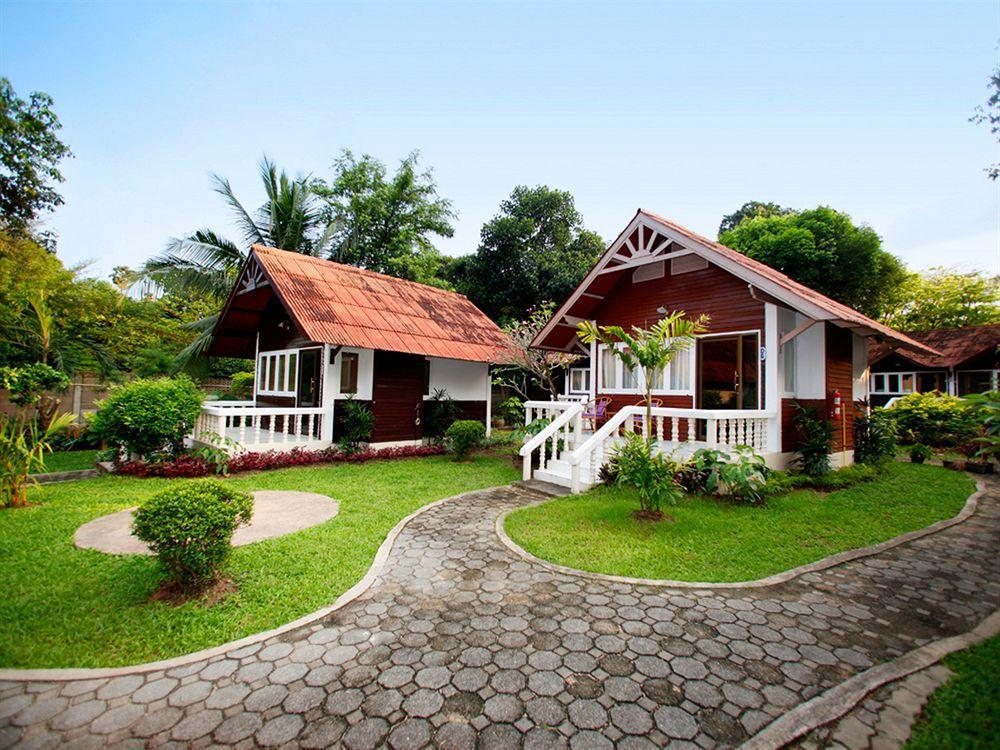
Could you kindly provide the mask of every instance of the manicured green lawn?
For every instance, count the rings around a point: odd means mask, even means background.
[[[245,490],[287,489],[322,493],[340,501],[340,515],[323,524],[294,534],[234,549],[228,571],[239,587],[237,592],[211,608],[194,602],[178,606],[147,601],[161,578],[155,559],[141,556],[113,556],[72,546],[74,530],[88,520],[137,504],[174,481],[107,477],[31,489],[29,500],[41,504],[0,512],[0,667],[116,666],[166,658],[216,645],[283,624],[331,603],[363,576],[389,530],[402,518],[427,503],[465,491],[510,483],[520,476],[509,460],[479,456],[470,463],[458,463],[443,457],[297,468],[236,477],[227,481]]]
[[[76,451],[63,451],[44,454],[45,472],[60,472],[94,468],[98,450],[78,450]]]
[[[906,750],[986,750],[998,747],[1000,735],[1000,635],[987,640],[968,650],[947,656],[943,661],[956,674],[933,694],[912,729],[911,737],[905,746]]]
[[[526,550],[543,559],[577,569],[633,577],[714,582],[752,580],[802,565],[841,551],[876,543],[957,514],[973,489],[973,483],[963,474],[931,466],[894,462],[882,478],[825,496],[806,489],[769,499],[764,507],[740,506],[708,498],[692,497],[665,511],[674,517],[674,522],[649,523],[632,518],[639,504],[632,490],[616,487],[600,487],[578,496],[568,496],[511,513],[504,525],[509,536]]]

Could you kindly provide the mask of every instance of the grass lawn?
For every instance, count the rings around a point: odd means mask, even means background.
[[[387,533],[403,517],[432,501],[470,490],[505,484],[520,477],[510,460],[480,456],[468,464],[441,457],[295,468],[235,477],[226,481],[244,490],[287,489],[326,494],[340,502],[340,514],[324,524],[283,537],[233,549],[228,570],[239,590],[211,608],[194,602],[178,606],[147,601],[161,577],[154,557],[114,556],[73,547],[73,533],[83,522],[139,503],[176,480],[106,477],[30,489],[29,500],[40,505],[0,511],[0,646],[0,665],[7,667],[88,667],[125,665],[176,656],[273,628],[328,605],[363,576]]]
[[[664,511],[675,517],[673,522],[652,523],[635,520],[630,514],[640,506],[633,491],[621,487],[600,487],[578,496],[568,496],[511,513],[504,524],[508,535],[529,552],[545,560],[583,570],[633,577],[716,582],[752,580],[802,565],[837,552],[876,543],[957,514],[973,489],[973,482],[963,474],[938,467],[894,462],[883,476],[871,482],[824,495],[808,489],[769,499],[764,507],[742,506],[703,497],[690,498]]]
[[[1000,635],[982,642],[970,649],[950,655],[943,660],[944,664],[954,671],[955,675],[933,694],[912,729],[911,739],[905,745],[906,750],[985,750],[997,747],[1000,731]]]
[[[77,450],[75,451],[62,451],[44,454],[45,472],[60,472],[94,468],[98,450]]]

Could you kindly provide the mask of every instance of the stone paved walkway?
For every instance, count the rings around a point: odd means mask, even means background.
[[[494,535],[494,519],[505,509],[538,499],[524,488],[496,488],[442,504],[413,519],[397,539],[384,573],[362,597],[325,620],[267,641],[169,671],[76,682],[0,684],[0,746],[50,747],[259,745],[419,748],[432,743],[443,748],[560,748],[722,747],[735,745],[787,710],[859,671],[939,637],[967,631],[1000,605],[1000,496],[993,490],[981,499],[979,512],[967,522],[884,553],[766,589],[676,590],[588,580],[542,570],[512,555]]]

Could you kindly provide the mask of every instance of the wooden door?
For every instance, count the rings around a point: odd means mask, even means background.
[[[373,425],[372,442],[406,441],[423,439],[423,429],[424,357],[393,352],[375,351],[374,356],[373,389],[372,397]]]

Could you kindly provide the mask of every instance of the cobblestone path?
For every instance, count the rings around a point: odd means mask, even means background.
[[[420,514],[400,533],[381,577],[360,599],[321,621],[253,646],[170,670],[84,681],[0,683],[0,747],[265,746],[376,748],[557,748],[724,747],[736,745],[786,710],[875,663],[888,660],[932,639],[967,631],[1000,605],[1000,501],[994,489],[981,499],[979,512],[966,522],[892,550],[767,589],[684,590],[601,582],[548,572],[512,555],[494,535],[494,521],[502,510],[539,499],[529,489],[504,487],[469,494]]]

